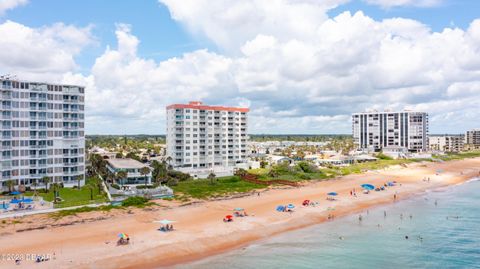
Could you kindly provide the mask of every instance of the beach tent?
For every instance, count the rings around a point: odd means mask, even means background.
[[[170,220],[165,219],[158,221],[153,221],[156,223],[160,223],[164,225],[168,225],[169,224],[177,222],[175,221]]]
[[[276,210],[280,212],[284,211],[285,207],[282,205],[278,205],[280,206],[277,206]]]
[[[370,184],[363,184],[360,186],[364,189],[369,190],[374,190],[375,188],[375,186]]]
[[[332,196],[336,196],[339,194],[336,192],[330,192],[328,193],[327,194],[327,195]]]

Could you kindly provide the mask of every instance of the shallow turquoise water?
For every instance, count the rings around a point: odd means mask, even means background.
[[[288,233],[254,244],[245,248],[189,264],[175,267],[179,269],[188,268],[200,269],[213,268],[391,268],[480,268],[480,181],[473,181],[464,184],[426,193],[414,198],[383,207],[379,207],[362,213],[363,218],[360,223],[357,215],[338,219],[301,230]]]

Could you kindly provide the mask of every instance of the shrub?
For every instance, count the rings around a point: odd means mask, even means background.
[[[179,171],[170,170],[172,171],[168,171],[167,175],[172,178],[178,179],[178,181],[184,181],[188,180],[192,178],[189,174],[183,173]]]
[[[138,189],[153,189],[157,187],[153,185],[152,185],[139,185],[135,187]]]
[[[120,186],[117,184],[113,183],[112,185],[111,183],[111,187],[118,190],[120,189]]]
[[[382,160],[393,160],[393,158],[384,154],[380,152],[380,153],[377,154],[376,157]]]
[[[296,166],[297,169],[305,173],[314,173],[318,171],[318,170],[314,165],[304,161],[300,162],[298,162]]]
[[[148,199],[144,197],[138,196],[134,196],[128,198],[123,201],[122,202],[122,206],[127,206],[125,207],[132,206],[143,206],[147,204],[148,203]]]

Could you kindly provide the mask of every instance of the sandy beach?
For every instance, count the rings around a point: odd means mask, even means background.
[[[29,254],[42,254],[51,256],[51,260],[37,264],[34,268],[155,268],[188,262],[224,252],[281,233],[327,221],[327,216],[332,213],[335,217],[362,212],[371,207],[394,202],[393,197],[395,193],[398,200],[432,189],[461,183],[479,175],[480,167],[480,158],[440,163],[415,163],[407,167],[397,166],[378,171],[370,171],[362,174],[352,175],[326,181],[305,183],[303,187],[269,189],[246,197],[181,205],[177,202],[159,201],[159,206],[145,209],[117,210],[110,212],[93,212],[54,220],[45,215],[30,216],[16,219],[17,224],[0,224],[0,239],[1,253],[0,268],[11,268],[15,264],[13,260],[7,260],[13,253],[23,257]],[[397,185],[378,192],[362,193],[360,185],[366,183],[381,185],[389,181],[397,181]],[[232,208],[243,207],[250,216],[242,218],[236,218],[230,224],[222,221],[225,215],[232,214]],[[175,231],[166,233],[158,231],[159,224],[152,221],[163,219],[175,220]],[[127,233],[131,238],[131,244],[124,246],[116,246],[117,233]],[[276,212],[277,205],[285,205],[291,203],[296,205],[295,213]],[[306,199],[320,202],[317,207],[302,207],[301,202]],[[336,201],[326,201],[326,194],[333,191],[339,194]],[[31,268],[34,262],[25,259],[17,268]],[[350,196],[350,192],[354,187],[357,192],[357,197]],[[423,178],[431,178],[424,182]]]

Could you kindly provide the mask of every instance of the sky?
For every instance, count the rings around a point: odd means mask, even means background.
[[[16,74],[18,79],[82,85],[86,87],[86,134],[165,134],[165,107],[170,104],[202,100],[205,104],[250,107],[249,132],[255,134],[349,134],[351,130],[351,113],[369,110],[415,110],[429,112],[431,133],[463,133],[466,129],[479,128],[480,104],[480,1],[472,0],[186,0],[101,0],[64,1],[60,0],[0,0],[0,74]]]

